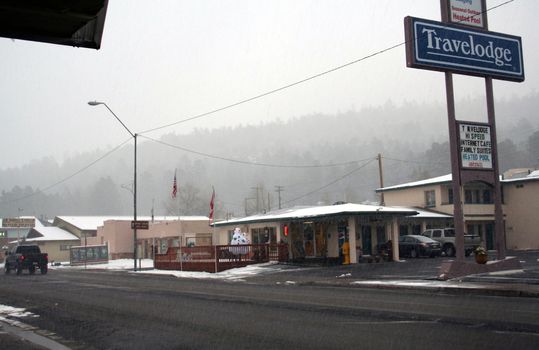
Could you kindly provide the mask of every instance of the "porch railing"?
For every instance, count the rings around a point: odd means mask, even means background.
[[[272,261],[284,262],[288,260],[288,246],[285,244],[249,244],[245,245],[228,245],[206,246],[184,247],[169,247],[165,254],[156,254],[154,261],[155,268],[166,270],[195,271],[218,272],[233,268]]]

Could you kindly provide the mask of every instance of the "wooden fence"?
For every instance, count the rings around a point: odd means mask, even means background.
[[[242,267],[249,265],[273,261],[283,262],[288,260],[288,246],[285,244],[250,244],[246,245],[228,245],[206,246],[184,247],[169,247],[165,254],[155,254],[154,265],[155,269],[169,270],[192,271],[218,272],[233,268]]]

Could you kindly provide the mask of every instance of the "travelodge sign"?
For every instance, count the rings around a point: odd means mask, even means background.
[[[458,73],[471,75],[488,76],[499,79],[519,82],[524,81],[524,73],[521,38],[515,36],[459,26],[449,25],[444,23],[411,17],[405,17],[407,67],[445,71],[452,71]]]

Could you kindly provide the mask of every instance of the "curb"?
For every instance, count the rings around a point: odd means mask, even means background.
[[[497,285],[486,286],[483,284],[469,283],[458,285],[453,284],[444,286],[437,284],[431,284],[430,286],[426,280],[388,281],[384,282],[380,281],[374,281],[365,280],[361,281],[347,282],[338,283],[327,281],[319,281],[297,282],[296,285],[329,287],[348,288],[360,288],[395,290],[409,290],[421,292],[440,293],[459,295],[479,295],[494,296],[539,298],[539,289],[535,290],[530,290],[526,288],[509,288],[505,285]],[[404,282],[401,284],[396,284],[396,282]]]

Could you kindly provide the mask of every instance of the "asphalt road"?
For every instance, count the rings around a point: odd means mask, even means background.
[[[53,270],[47,275],[0,275],[0,304],[25,308],[40,317],[20,319],[26,324],[36,327],[35,333],[48,334],[58,342],[72,349],[285,349],[433,349],[539,349],[539,304],[536,298],[510,298],[473,295],[448,295],[407,290],[386,290],[299,285],[259,283],[254,281],[236,282],[179,279],[165,276],[136,275],[124,272]],[[5,345],[9,338],[0,333],[0,345]]]

